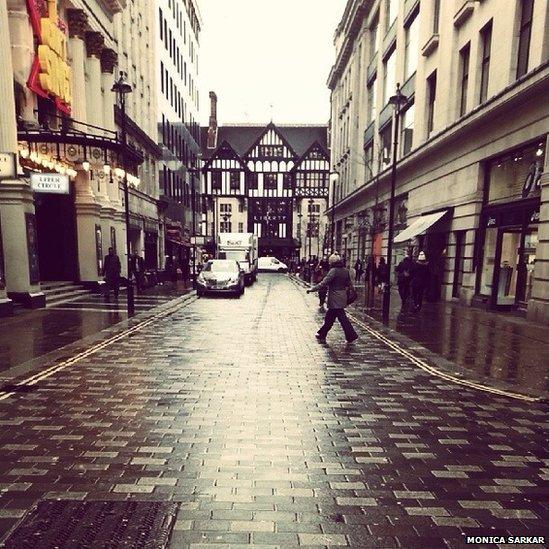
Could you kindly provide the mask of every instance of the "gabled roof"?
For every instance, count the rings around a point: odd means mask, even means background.
[[[285,137],[274,124],[272,121],[266,127],[258,139],[250,146],[246,152],[245,156],[249,156],[252,152],[261,142],[267,133],[272,130],[279,136],[282,142],[289,150],[290,155],[293,156],[297,154],[291,145]]]
[[[300,158],[311,146],[314,142],[318,142],[326,151],[327,147],[327,136],[328,130],[327,125],[295,125],[273,124],[274,127],[287,142]],[[268,129],[269,125],[238,125],[226,125],[218,127],[218,142],[221,143],[224,141],[228,142],[235,151],[242,157],[247,153],[250,148],[255,144]],[[201,132],[202,152],[204,161],[208,159],[215,153],[215,149],[207,149],[207,127],[202,127]]]
[[[214,150],[209,149],[213,152],[208,159],[205,159],[205,163],[204,167],[208,167],[212,161],[219,158],[224,159],[234,159],[238,161],[244,169],[247,169],[241,158],[231,145],[230,143],[225,140],[218,145],[218,147]]]
[[[296,163],[296,166],[308,157],[308,156],[313,150],[318,149],[322,153],[326,160],[330,161],[330,155],[325,146],[323,146],[320,142],[316,141],[311,144],[309,148],[303,153]]]

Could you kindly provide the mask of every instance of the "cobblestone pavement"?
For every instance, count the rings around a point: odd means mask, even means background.
[[[320,318],[315,299],[282,275],[265,275],[240,299],[202,298],[61,370],[28,390],[0,401],[0,533],[7,533],[37,501],[57,498],[84,501],[171,501],[180,504],[170,547],[244,546],[250,544],[274,547],[329,546],[432,548],[464,546],[464,535],[547,536],[549,459],[543,425],[547,415],[541,405],[495,396],[447,383],[417,368],[399,353],[360,329],[361,339],[349,347],[338,326],[328,335],[328,345],[318,345],[313,336]]]

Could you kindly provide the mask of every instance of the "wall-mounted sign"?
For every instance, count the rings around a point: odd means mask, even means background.
[[[16,170],[15,153],[0,153],[0,179],[7,178],[12,178],[16,176]]]
[[[31,173],[31,188],[33,192],[63,194],[69,194],[69,177],[68,175],[53,173]]]
[[[37,45],[35,56],[27,83],[28,87],[39,96],[51,99],[55,102],[57,109],[67,114],[71,113],[71,70],[68,64],[66,26],[58,17],[56,0],[26,0],[30,19]]]

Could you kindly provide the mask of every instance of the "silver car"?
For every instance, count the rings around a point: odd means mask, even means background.
[[[233,260],[225,260],[215,259],[207,262],[200,273],[197,278],[197,295],[202,296],[208,293],[228,293],[239,297],[244,293],[245,283],[244,271],[240,267],[237,261]]]

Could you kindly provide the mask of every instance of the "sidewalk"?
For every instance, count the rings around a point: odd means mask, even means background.
[[[10,379],[9,371],[19,366],[100,332],[127,319],[125,291],[122,291],[118,302],[105,302],[103,296],[93,294],[49,308],[32,310],[18,309],[12,317],[3,318],[0,333],[0,379]],[[136,314],[150,310],[159,305],[186,294],[190,291],[180,283],[175,289],[171,284],[159,285],[139,292],[135,297],[135,308]]]
[[[530,322],[518,316],[473,308],[451,302],[427,303],[419,313],[410,312],[400,313],[401,303],[398,294],[395,290],[391,297],[389,328],[401,335],[402,339],[416,352],[422,348],[413,345],[418,344],[453,364],[445,364],[446,368],[454,366],[465,375],[495,386],[503,384],[519,392],[547,397],[549,393],[549,327]],[[353,308],[356,314],[381,323],[381,296],[376,296],[374,308],[364,308],[364,287],[358,286],[359,296]]]

